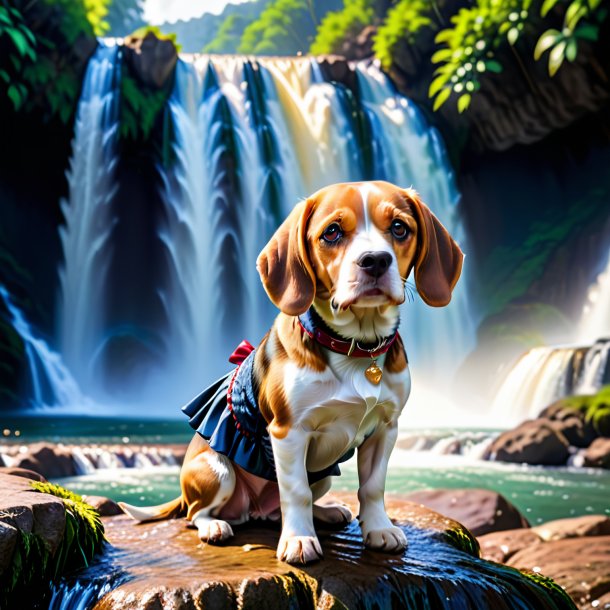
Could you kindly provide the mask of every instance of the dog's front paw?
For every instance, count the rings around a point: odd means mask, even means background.
[[[314,518],[326,524],[339,526],[341,525],[345,525],[351,522],[353,518],[351,511],[345,506],[341,504],[333,503],[334,504],[319,505],[313,504],[313,514]]]
[[[233,531],[230,525],[226,521],[215,519],[203,519],[194,521],[198,531],[198,537],[204,542],[208,542],[213,544],[221,542],[233,536]]]
[[[365,547],[391,553],[398,553],[404,551],[407,547],[407,539],[403,531],[399,527],[392,526],[381,529],[371,530],[365,534],[364,539]]]
[[[304,564],[319,560],[323,555],[319,540],[314,536],[288,536],[286,537],[281,537],[278,546],[276,555],[279,560],[292,564]]]

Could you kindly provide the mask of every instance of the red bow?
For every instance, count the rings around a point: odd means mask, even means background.
[[[229,358],[229,362],[233,364],[240,365],[248,356],[251,352],[255,350],[254,346],[250,344],[247,340],[243,340],[235,349]]]

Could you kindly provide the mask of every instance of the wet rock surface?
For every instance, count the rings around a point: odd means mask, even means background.
[[[324,559],[312,565],[295,567],[276,560],[275,551],[279,536],[278,527],[254,523],[235,528],[235,537],[223,546],[202,545],[183,519],[138,525],[125,516],[105,518],[106,534],[114,549],[100,564],[89,569],[88,576],[107,579],[110,566],[119,584],[98,601],[95,610],[172,608],[176,609],[213,608],[315,608],[320,609],[361,608],[503,608],[524,607],[541,609],[573,607],[560,589],[538,583],[516,570],[479,559],[477,545],[469,532],[459,524],[419,505],[389,496],[387,504],[391,515],[404,530],[410,543],[403,555],[391,555],[365,550],[356,521],[340,531],[317,529],[324,552]],[[340,494],[353,507],[355,498]]]
[[[404,499],[421,504],[453,519],[460,522],[476,536],[480,536],[490,532],[529,527],[529,523],[516,507],[500,494],[490,490],[482,489],[458,489],[454,490],[426,490],[407,494]]]
[[[587,515],[587,516],[551,521],[537,527],[525,530],[512,530],[487,534],[478,539],[482,557],[491,561],[501,562],[522,569],[544,574],[552,578],[567,591],[579,609],[610,608],[610,518],[603,515]]]
[[[159,38],[151,31],[142,36],[128,36],[124,41],[124,47],[125,59],[133,74],[136,74],[143,84],[153,87],[160,88],[164,86],[173,73],[178,58],[178,54],[175,46],[171,40]]]
[[[583,453],[584,466],[610,469],[610,438],[597,438]]]

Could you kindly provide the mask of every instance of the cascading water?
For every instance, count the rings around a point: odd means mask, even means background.
[[[156,328],[167,364],[154,371],[154,386],[165,390],[159,401],[170,395],[179,404],[227,368],[226,357],[244,336],[255,344],[272,323],[275,312],[263,290],[255,268],[256,256],[277,226],[299,200],[330,183],[382,178],[405,186],[414,185],[434,212],[468,251],[456,211],[458,195],[440,138],[411,103],[397,93],[374,64],[357,65],[357,91],[326,80],[315,58],[246,58],[215,56],[184,56],[177,63],[174,88],[168,104],[173,127],[173,161],[161,168],[163,212],[153,226],[169,272],[158,277],[156,288],[168,328]],[[81,385],[96,396],[102,390],[97,362],[105,358],[108,317],[105,309],[111,295],[112,253],[117,221],[113,206],[125,207],[129,202],[116,202],[115,168],[117,163],[119,48],[101,46],[90,61],[79,106],[69,178],[70,198],[62,204],[67,224],[61,235],[66,265],[61,274],[60,343],[63,356]],[[471,347],[474,334],[467,305],[465,278],[446,311],[433,311],[419,303],[405,305],[403,328],[412,362],[420,369],[437,367],[447,379]],[[137,387],[140,395],[153,395],[146,380]]]
[[[410,102],[394,92],[386,77],[372,63],[357,66],[360,101],[342,85],[325,81],[314,58],[262,58],[256,61],[233,57],[209,57],[188,56],[179,61],[170,105],[174,123],[176,164],[166,175],[166,198],[170,221],[162,233],[175,271],[166,306],[174,312],[175,351],[186,356],[179,370],[207,371],[217,375],[226,369],[225,356],[243,336],[258,342],[275,315],[260,284],[254,261],[269,236],[298,200],[331,183],[371,178],[388,180],[406,186],[415,185],[426,202],[464,246],[464,234],[456,214],[457,193],[452,173],[439,137]],[[455,294],[453,304],[444,311],[434,311],[422,304],[407,304],[403,329],[417,367],[431,369],[435,364],[447,377],[472,345],[474,333],[464,280]],[[354,122],[359,111],[365,118],[374,158],[367,159]],[[212,344],[218,352],[213,359],[201,347]],[[201,378],[190,376],[197,381],[191,388],[201,387]]]
[[[116,191],[114,172],[117,163],[116,148],[118,129],[118,89],[120,74],[120,47],[100,44],[88,65],[77,113],[68,180],[69,186],[69,200],[61,202],[66,224],[60,231],[64,257],[64,266],[60,273],[62,300],[60,309],[59,332],[61,353],[71,372],[85,390],[91,391],[96,382],[91,366],[102,344],[105,332],[106,278],[112,247],[112,234],[115,223],[110,205]]]
[[[603,337],[610,338],[610,250],[608,256],[608,260],[605,268],[590,288],[589,288],[578,329],[578,340],[585,342],[592,342]]]
[[[10,322],[22,339],[27,360],[32,392],[32,403],[36,406],[61,406],[82,409],[90,405],[90,401],[83,395],[77,383],[57,352],[53,351],[44,340],[36,336],[33,330],[21,311],[13,302],[6,288],[0,285],[0,297],[4,303],[11,317]]]

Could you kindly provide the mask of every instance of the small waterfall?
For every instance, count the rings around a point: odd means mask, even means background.
[[[523,420],[537,417],[541,410],[558,399],[575,394],[592,394],[599,390],[604,383],[610,382],[609,358],[610,348],[610,340],[601,340],[589,347],[540,347],[532,349],[521,357],[508,373],[496,394],[492,407],[492,419],[500,425],[513,425]]]
[[[82,394],[78,384],[64,363],[60,354],[52,350],[44,340],[36,336],[33,330],[21,311],[15,305],[5,287],[0,285],[0,297],[4,303],[11,317],[10,322],[23,340],[25,352],[27,359],[32,391],[32,404],[37,407],[44,406],[65,406],[83,408],[90,405],[91,401]]]
[[[101,347],[105,333],[105,304],[109,298],[104,289],[112,250],[112,235],[115,222],[112,216],[110,204],[116,191],[114,172],[116,165],[116,143],[118,131],[118,88],[120,73],[120,47],[100,44],[88,65],[77,113],[70,165],[67,175],[69,186],[69,199],[61,204],[66,224],[60,231],[65,265],[60,271],[61,297],[59,332],[61,353],[67,365],[80,384],[89,392],[95,380],[92,369],[96,351]]]

